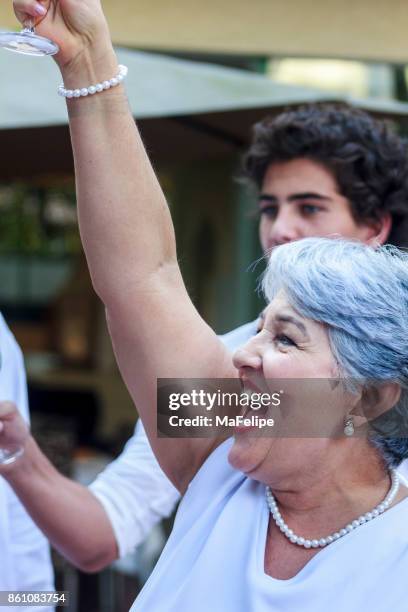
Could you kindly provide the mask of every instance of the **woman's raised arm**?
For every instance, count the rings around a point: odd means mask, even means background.
[[[182,490],[217,442],[213,439],[160,439],[156,437],[156,406],[157,378],[202,378],[235,376],[230,358],[222,344],[196,311],[186,292],[177,261],[174,232],[167,203],[147,156],[127,102],[124,87],[120,85],[99,93],[67,100],[74,157],[80,229],[94,288],[106,306],[108,321],[116,355],[122,374],[142,417],[153,448],[163,468],[178,487]],[[77,89],[107,80],[118,74],[118,65],[99,0],[63,0],[36,2],[32,0],[15,0],[14,5],[20,22],[39,14],[41,6],[48,11],[36,27],[38,34],[49,37],[59,44],[61,51],[56,57],[66,89]]]

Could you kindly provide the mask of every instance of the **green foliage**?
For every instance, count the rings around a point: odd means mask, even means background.
[[[0,254],[13,254],[46,256],[54,257],[74,255],[81,251],[80,241],[76,217],[76,207],[74,187],[69,185],[58,189],[45,189],[24,184],[0,185]]]

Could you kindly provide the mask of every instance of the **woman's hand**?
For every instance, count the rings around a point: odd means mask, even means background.
[[[13,4],[15,13],[20,22],[26,26],[34,25],[37,33],[54,41],[60,46],[60,52],[54,57],[62,70],[80,62],[85,58],[89,57],[93,62],[103,60],[105,54],[111,50],[111,45],[109,31],[102,9],[100,0],[14,0]]]
[[[24,447],[30,435],[28,426],[22,417],[15,404],[8,402],[0,402],[0,448],[12,452]],[[0,473],[3,473],[10,469],[9,466],[0,466]]]

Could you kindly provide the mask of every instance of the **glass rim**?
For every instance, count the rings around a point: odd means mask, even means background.
[[[59,46],[49,39],[35,34],[29,27],[20,32],[16,32],[0,30],[0,48],[10,51],[22,54],[34,56],[53,55],[59,52]]]

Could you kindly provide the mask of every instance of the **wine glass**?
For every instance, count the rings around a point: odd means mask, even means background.
[[[19,53],[34,56],[40,56],[53,55],[58,53],[59,49],[58,45],[49,39],[36,34],[33,24],[30,23],[19,32],[0,31],[0,48]]]
[[[10,464],[17,460],[19,457],[23,455],[24,451],[23,447],[20,447],[13,451],[6,450],[0,448],[0,465],[5,465]]]
[[[12,449],[8,449],[0,447],[0,465],[5,465],[10,464],[17,460],[21,456],[22,456],[24,452],[24,448],[17,446]],[[0,351],[0,371],[2,367],[2,356]]]

